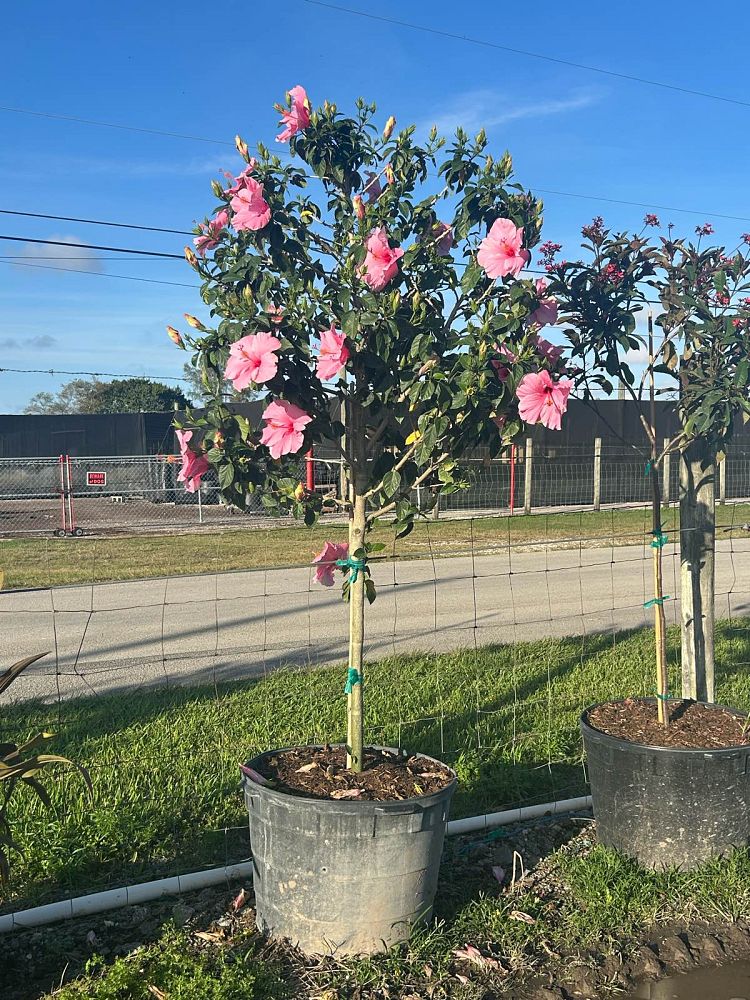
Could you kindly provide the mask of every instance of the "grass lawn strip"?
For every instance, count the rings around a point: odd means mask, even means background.
[[[295,565],[308,565],[325,540],[345,540],[346,526],[321,524],[311,529],[296,527],[235,529],[187,534],[125,536],[104,538],[56,539],[52,538],[0,539],[0,569],[5,575],[4,589],[56,586]],[[372,540],[387,543],[387,558],[443,557],[462,553],[489,554],[493,552],[552,543],[559,547],[647,544],[650,536],[650,514],[646,509],[636,508],[624,510],[590,511],[418,522],[410,536],[393,543],[393,531],[386,524],[374,530]],[[717,507],[717,522],[720,527],[738,526],[750,519],[750,504]],[[665,529],[676,540],[677,508],[664,511]]]

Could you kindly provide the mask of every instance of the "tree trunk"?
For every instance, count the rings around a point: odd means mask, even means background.
[[[698,439],[686,445],[680,455],[680,515],[682,691],[683,698],[714,702],[715,538],[715,485],[716,451],[706,440]]]
[[[363,769],[363,684],[363,657],[365,602],[365,573],[361,570],[350,573],[349,600],[349,674],[347,708],[347,766],[356,773]],[[347,425],[347,439],[350,462],[351,485],[350,490],[349,553],[351,558],[364,550],[366,531],[366,500],[364,496],[366,489],[365,446],[360,409],[354,401],[350,401]]]

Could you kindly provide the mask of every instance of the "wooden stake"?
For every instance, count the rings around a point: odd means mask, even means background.
[[[653,321],[650,313],[648,318],[650,429],[651,460],[649,464],[652,489],[652,541],[653,563],[655,646],[656,660],[657,688],[657,710],[659,722],[668,727],[669,721],[666,702],[668,694],[668,680],[666,658],[666,626],[664,614],[662,532],[661,505],[659,474],[657,466],[658,451],[656,427],[654,364]]]

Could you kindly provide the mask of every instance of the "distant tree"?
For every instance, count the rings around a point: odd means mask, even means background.
[[[187,362],[183,368],[183,374],[187,389],[194,400],[200,405],[219,397],[226,400],[233,399],[237,396],[230,382],[222,379],[215,372],[208,370],[204,372],[197,369]]]
[[[63,385],[57,395],[43,391],[32,397],[24,412],[57,414],[70,413],[113,413],[146,411],[157,412],[166,412],[177,408],[182,409],[190,405],[190,399],[179,389],[145,378],[131,378],[109,381],[76,379]]]

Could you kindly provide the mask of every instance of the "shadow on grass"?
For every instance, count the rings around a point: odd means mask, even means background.
[[[340,667],[305,670],[277,670],[267,676],[217,685],[177,686],[63,702],[63,723],[52,749],[91,767],[95,796],[89,801],[72,778],[52,786],[55,811],[50,817],[30,795],[20,797],[13,817],[26,858],[16,860],[17,879],[13,907],[237,860],[249,855],[245,808],[239,790],[239,762],[272,746],[343,739],[345,721]],[[627,632],[466,650],[438,655],[403,655],[374,663],[368,670],[369,739],[391,745],[400,741],[406,748],[444,759],[456,769],[460,780],[451,815],[460,817],[586,794],[578,721],[579,711],[594,701],[650,692],[650,629]],[[750,707],[750,629],[746,620],[717,625],[719,698],[740,708]],[[2,708],[2,732],[24,735],[45,727],[50,706],[28,703]],[[677,632],[670,631],[671,663],[676,664]]]

